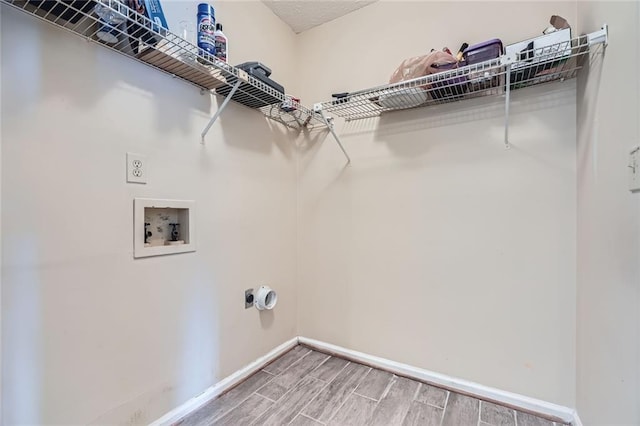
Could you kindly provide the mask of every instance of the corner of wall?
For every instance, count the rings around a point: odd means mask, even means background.
[[[0,424],[4,424],[2,416],[3,408],[2,375],[3,368],[2,357],[2,195],[1,197],[2,189],[2,116],[0,113]],[[2,96],[2,36],[1,38],[2,30],[2,9],[0,6],[0,109],[2,104],[1,100]]]
[[[576,407],[586,424],[639,424],[640,418],[637,402],[640,395],[640,318],[640,290],[637,284],[640,280],[640,195],[628,192],[627,171],[629,149],[640,141],[640,128],[637,118],[640,111],[640,88],[637,77],[640,66],[640,46],[638,30],[640,22],[640,2],[579,1],[577,7],[579,29],[581,33],[597,30],[604,23],[609,25],[610,42],[607,48],[592,55],[588,64],[579,74],[576,119],[577,123],[578,181],[577,235],[578,245],[576,268],[577,280],[576,311]],[[611,351],[616,347],[625,350]]]
[[[3,342],[2,331],[3,325],[2,320],[3,316],[2,309],[2,292],[3,294],[2,285],[2,208],[2,132],[2,116],[0,113],[0,424],[3,424],[3,384],[2,375],[3,367]],[[3,106],[1,101],[2,95],[2,36],[2,7],[0,7],[0,108]]]

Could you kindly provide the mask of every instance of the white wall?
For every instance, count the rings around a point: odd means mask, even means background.
[[[142,424],[150,422],[296,334],[295,247],[295,153],[287,131],[271,125],[259,113],[233,104],[200,146],[199,134],[221,100],[199,94],[199,89],[2,6],[2,314],[3,424]],[[291,86],[294,34],[260,2],[217,2],[218,15],[232,39],[233,61],[263,60]],[[191,199],[197,202],[198,248],[196,253],[133,260],[133,197]],[[268,283],[280,292],[278,309],[268,313],[244,310],[244,289]],[[149,184],[125,184],[125,153],[131,151],[149,156]]]
[[[354,161],[347,168],[336,144],[323,133],[312,133],[312,142],[303,143],[299,169],[299,323],[301,335],[568,406],[575,405],[576,170],[575,81],[514,94],[511,151],[503,148],[503,105],[499,99],[474,101],[430,109],[388,114],[381,118],[338,124],[337,129]],[[446,45],[455,50],[463,41],[478,42],[498,36],[508,43],[540,32],[554,13],[576,22],[576,3],[380,2],[299,35],[298,46],[300,73],[308,79],[301,86],[303,99],[329,99],[329,94],[383,84],[402,59]]]
[[[2,240],[2,398],[4,423],[147,423],[289,338],[299,334],[569,406],[577,406],[585,424],[639,424],[640,230],[638,197],[626,191],[626,152],[638,139],[638,64],[628,65],[638,51],[637,4],[552,2],[486,3],[382,2],[296,36],[259,2],[216,2],[218,16],[231,40],[231,63],[258,59],[268,64],[285,87],[308,103],[329,98],[330,94],[384,83],[400,60],[426,50],[499,36],[507,43],[538,32],[555,12],[589,32],[605,21],[611,24],[612,43],[602,64],[597,60],[580,80],[577,112],[575,82],[514,93],[511,151],[502,149],[502,103],[482,100],[337,125],[354,162],[347,168],[338,147],[320,131],[299,139],[297,156],[289,133],[254,112],[233,104],[200,147],[199,133],[220,100],[201,96],[194,88],[2,7],[2,115],[0,172]],[[134,261],[132,257],[132,198],[139,196],[197,200],[199,245],[197,253]],[[267,282],[278,288],[280,299],[277,311],[261,315],[241,309],[242,290]],[[145,186],[124,184],[126,151],[145,153],[150,161],[150,183]],[[190,14],[184,3],[169,3],[167,10]],[[578,118],[578,155],[576,160],[576,111]]]
[[[629,149],[639,143],[640,89],[638,78],[640,71],[640,7],[637,2],[578,2],[580,26],[586,30],[608,22],[610,26],[610,42],[604,55],[593,55],[591,65],[580,74],[578,104],[578,273],[577,300],[577,409],[585,425],[640,425],[640,193],[633,194],[628,191],[627,169]]]

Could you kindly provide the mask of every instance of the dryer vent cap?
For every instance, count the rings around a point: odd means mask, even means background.
[[[273,309],[276,305],[277,301],[277,293],[268,286],[262,286],[258,288],[255,294],[255,305],[258,310],[269,310]]]

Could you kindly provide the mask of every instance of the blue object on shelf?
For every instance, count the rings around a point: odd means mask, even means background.
[[[200,50],[211,55],[215,55],[216,52],[215,47],[215,34],[214,34],[216,26],[215,17],[215,12],[214,7],[206,3],[202,3],[198,5],[197,22],[197,43]]]
[[[146,8],[146,11],[150,20],[154,22],[157,25],[154,25],[153,30],[160,33],[160,27],[168,30],[169,28],[161,5],[160,0],[144,0]]]

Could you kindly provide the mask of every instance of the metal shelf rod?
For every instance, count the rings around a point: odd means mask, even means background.
[[[511,73],[511,64],[507,64],[506,69],[506,76],[505,99],[505,120],[504,141],[506,149],[510,149],[509,136],[509,129],[510,107],[510,91],[511,81],[510,77]]]
[[[347,159],[347,164],[350,164],[351,162],[350,156],[349,156],[341,142],[340,139],[335,131],[333,122],[326,116],[322,108],[322,104],[319,103],[314,105],[314,112],[318,113],[328,128],[330,132],[340,148]]]
[[[227,106],[230,101],[237,90],[242,83],[242,81],[238,80],[231,90],[229,94],[225,99],[222,104],[211,118],[201,134],[201,144],[205,144],[205,137],[208,132],[218,118]]]

